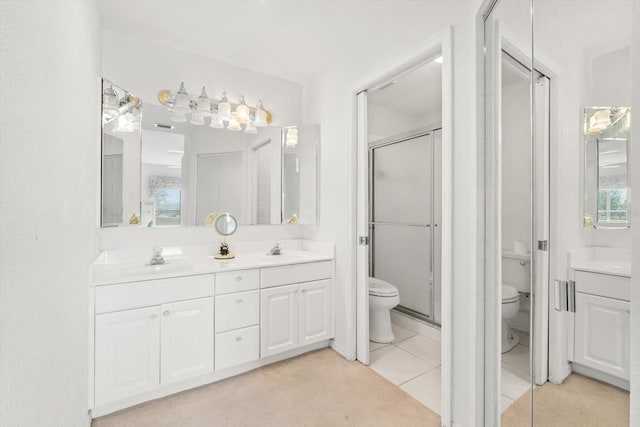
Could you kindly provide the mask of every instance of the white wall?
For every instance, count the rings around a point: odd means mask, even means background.
[[[1,1],[0,6],[0,142],[0,327],[0,426],[89,426],[88,407],[88,265],[95,252],[96,182],[99,160],[99,101],[100,21],[95,2]]]
[[[479,395],[482,385],[478,380],[476,345],[478,339],[476,317],[479,288],[476,282],[476,185],[475,98],[476,94],[475,15],[480,5],[479,1],[457,2],[455,7],[448,1],[431,1],[414,5],[422,11],[413,11],[423,16],[423,40],[443,29],[447,25],[453,25],[454,140],[453,154],[454,162],[454,194],[443,197],[453,197],[454,212],[453,229],[453,312],[454,324],[450,326],[455,335],[453,343],[454,370],[453,375],[453,420],[461,426],[474,426]],[[351,91],[357,83],[380,68],[387,68],[403,51],[382,51],[363,42],[362,47],[371,53],[367,61],[337,64],[311,81],[305,94],[305,122],[320,122],[322,126],[320,226],[306,230],[305,235],[311,238],[335,242],[337,246],[336,279],[336,329],[335,348],[349,358],[355,358],[355,226],[355,156]],[[394,22],[402,22],[402,16],[394,15]],[[408,45],[405,52],[415,46]]]
[[[521,81],[502,88],[502,220],[502,250],[513,250],[513,241],[525,241],[530,248],[531,211],[530,206],[531,171],[530,140],[530,86],[528,81]]]
[[[633,185],[632,190],[632,200],[637,201],[631,205],[631,214],[634,224],[632,229],[633,237],[632,261],[631,306],[632,313],[631,320],[631,396],[630,406],[631,410],[630,425],[635,426],[640,424],[640,228],[638,224],[640,216],[640,192],[640,185]],[[640,24],[640,2],[635,1],[633,7],[632,21],[636,24],[633,31],[631,47],[632,69],[632,111],[636,112],[640,111]],[[640,184],[640,150],[634,149],[631,153],[631,182]],[[635,119],[632,123],[632,135],[640,135],[640,120]]]

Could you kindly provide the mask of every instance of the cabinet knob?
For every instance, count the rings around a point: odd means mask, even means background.
[[[163,316],[168,316],[170,315],[170,311],[165,311],[161,314],[163,314]]]
[[[242,303],[243,299],[238,299],[237,298],[236,303]]]
[[[153,319],[157,319],[158,317],[158,315],[154,313],[155,314],[150,315],[150,318]]]
[[[237,276],[236,275],[235,280],[239,282],[243,280],[242,276]]]
[[[239,337],[236,337],[236,341],[238,342],[242,341],[242,337],[241,336],[237,336]]]

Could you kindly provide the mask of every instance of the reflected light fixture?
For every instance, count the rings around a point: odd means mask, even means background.
[[[589,120],[589,124],[588,129],[586,133],[591,135],[599,133],[606,129],[611,123],[611,117],[610,119],[611,111],[608,109],[602,109],[597,111],[593,114]]]
[[[209,127],[220,129],[225,127],[229,130],[236,131],[243,130],[247,133],[257,133],[257,128],[269,125],[272,120],[271,112],[264,108],[262,100],[259,100],[255,108],[248,106],[243,95],[241,96],[238,104],[233,104],[229,102],[226,91],[222,93],[221,100],[211,99],[203,86],[201,94],[197,97],[188,94],[183,81],[176,93],[166,89],[158,91],[158,101],[169,108],[172,113],[171,120],[179,123],[189,121],[195,125],[205,125],[205,118],[211,117]],[[191,114],[190,121],[187,115]]]
[[[110,86],[104,89],[103,96],[103,122],[107,122],[116,117],[120,116],[119,107],[119,101],[113,86]]]
[[[285,143],[285,147],[288,148],[293,148],[297,146],[298,142],[298,129],[295,127],[294,127],[287,128]]]

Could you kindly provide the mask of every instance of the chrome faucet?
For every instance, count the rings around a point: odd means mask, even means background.
[[[282,253],[280,246],[280,242],[278,240],[275,244],[275,246],[271,248],[267,255],[281,255]]]
[[[149,265],[153,266],[156,265],[163,265],[165,264],[165,260],[162,256],[163,249],[162,248],[154,247],[153,250],[153,255]]]

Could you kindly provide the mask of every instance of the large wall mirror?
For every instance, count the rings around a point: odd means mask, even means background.
[[[319,125],[281,127],[269,126],[253,129],[251,133],[211,127],[209,123],[197,125],[187,121],[177,122],[172,120],[172,111],[165,106],[145,103],[111,82],[103,80],[102,187],[102,210],[101,223],[103,227],[126,226],[158,227],[169,226],[203,226],[211,213],[229,212],[234,215],[241,225],[257,225],[290,223],[315,224],[317,219]],[[136,100],[133,108],[130,99]]]
[[[630,144],[630,109],[626,107],[586,107],[584,111],[584,151],[585,155],[584,178],[584,228],[612,228],[629,227],[629,196],[630,192],[628,174],[628,164]]]

